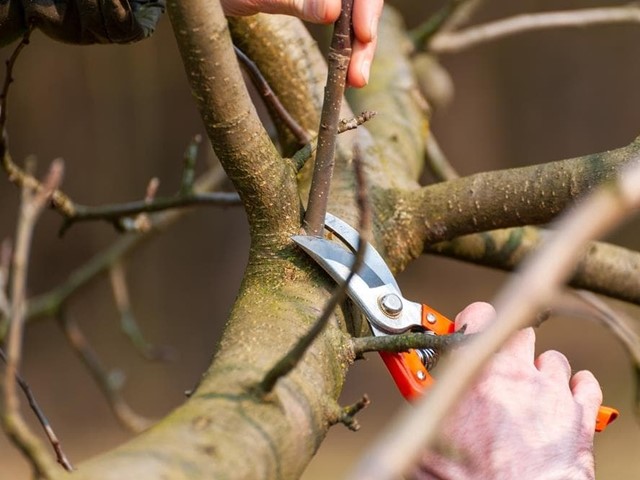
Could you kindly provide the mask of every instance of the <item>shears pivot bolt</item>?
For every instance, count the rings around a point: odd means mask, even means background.
[[[391,293],[383,295],[379,299],[379,304],[383,312],[388,316],[394,318],[399,316],[402,311],[403,307],[402,300],[398,295]]]
[[[436,316],[432,313],[428,313],[426,316],[426,318],[427,322],[431,324],[435,324],[437,319],[436,320]]]

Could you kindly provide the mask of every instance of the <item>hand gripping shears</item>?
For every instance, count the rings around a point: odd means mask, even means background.
[[[347,288],[347,294],[365,315],[375,336],[393,335],[409,332],[423,332],[427,334],[440,335],[453,333],[456,324],[429,306],[411,301],[404,298],[392,273],[383,258],[372,245],[367,244],[361,268],[352,278]],[[330,233],[329,238],[300,235],[292,237],[293,241],[321,266],[337,283],[345,282],[351,271],[360,237],[357,231],[339,218],[327,213],[325,220],[325,228]],[[429,372],[437,362],[439,355],[436,350],[430,348],[414,349],[402,353],[380,352],[381,357],[392,376],[402,395],[409,400],[414,399],[434,382]],[[596,425],[596,431],[601,431],[618,416],[618,410],[604,406],[599,409]],[[331,239],[336,238],[340,244]]]

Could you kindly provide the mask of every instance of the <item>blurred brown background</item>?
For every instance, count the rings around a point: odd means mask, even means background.
[[[54,157],[64,157],[66,164],[65,190],[79,203],[95,205],[142,198],[148,179],[156,175],[162,181],[160,193],[171,194],[178,188],[183,149],[193,135],[203,130],[189,92],[166,17],[151,40],[127,47],[75,47],[54,43],[38,33],[20,59],[10,100],[9,132],[13,157],[19,162],[32,153],[38,156],[40,173]],[[451,161],[464,173],[544,162],[615,148],[628,143],[640,131],[640,24],[529,33],[442,58],[453,78],[457,95],[450,107],[435,114],[432,126]],[[125,396],[139,413],[158,418],[180,403],[206,366],[240,282],[248,246],[247,224],[240,209],[201,209],[133,255],[127,265],[135,313],[150,342],[175,347],[179,358],[168,365],[143,361],[120,332],[108,282],[101,278],[72,300],[69,313],[79,322],[108,366],[126,372]],[[114,419],[94,383],[66,345],[53,320],[44,320],[28,328],[24,372],[74,463],[129,438]],[[620,408],[623,417],[595,440],[599,479],[638,478],[640,429],[634,419],[632,373],[621,347],[598,325],[570,319],[554,319],[540,328],[539,350],[554,348],[566,353],[575,369],[590,368],[601,381],[607,404]],[[362,431],[354,434],[339,426],[333,429],[303,478],[310,480],[340,477],[402,402],[377,356],[352,368],[342,400],[348,404],[367,392],[374,403],[360,416]],[[426,256],[413,263],[400,279],[407,297],[425,301],[452,316],[472,300],[491,299],[507,277],[502,273]],[[63,281],[70,271],[117,238],[108,224],[83,224],[73,227],[62,240],[56,236],[61,219],[50,211],[43,216],[35,235],[29,283],[30,293],[42,293]],[[621,4],[617,2],[539,0],[493,0],[477,21],[524,12]],[[14,235],[18,191],[4,179],[0,179],[0,238]],[[0,480],[29,478],[28,467],[16,452],[0,435]],[[412,27],[443,2],[388,1],[403,8]],[[640,250],[637,221],[618,231],[614,241]],[[639,310],[625,307],[637,318]]]

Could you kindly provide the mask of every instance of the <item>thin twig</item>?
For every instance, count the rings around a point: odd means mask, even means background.
[[[373,111],[363,111],[358,115],[349,119],[341,119],[338,123],[337,133],[340,134],[356,128],[370,120],[376,116],[377,112]],[[292,156],[291,160],[296,171],[300,171],[311,157],[317,148],[318,140],[316,137],[299,150]]]
[[[75,204],[75,214],[66,218],[59,232],[62,236],[74,223],[96,220],[103,220],[115,224],[125,217],[145,213],[150,213],[179,208],[202,205],[225,206],[237,206],[241,205],[238,194],[234,192],[209,192],[207,193],[192,193],[171,197],[157,198],[150,202],[144,200],[126,203],[91,207]]]
[[[79,327],[62,309],[58,313],[57,317],[58,323],[73,350],[77,353],[106,398],[111,409],[117,419],[124,427],[133,432],[142,432],[152,425],[153,421],[135,413],[120,394],[121,381],[114,381],[114,376],[105,368],[100,359]]]
[[[328,56],[328,74],[319,128],[318,145],[307,207],[304,220],[304,228],[309,235],[318,236],[322,235],[335,159],[337,128],[346,83],[347,71],[351,55],[352,27],[351,19],[353,4],[353,0],[343,0],[341,13],[335,24],[330,50]]]
[[[53,449],[56,454],[56,458],[59,464],[68,471],[73,471],[73,466],[64,452],[59,440],[43,410],[39,405],[29,385],[23,377],[17,372],[15,379],[22,390],[32,410],[36,416],[52,446]],[[5,363],[7,359],[4,352],[0,347],[0,360]]]
[[[606,233],[640,207],[640,159],[636,155],[619,175],[616,183],[609,183],[600,188],[557,222],[555,234],[549,236],[542,247],[525,262],[519,275],[513,276],[494,302],[498,313],[495,321],[481,334],[444,365],[437,384],[411,408],[405,409],[363,458],[350,479],[389,479],[398,478],[414,464],[422,453],[436,437],[443,419],[456,406],[466,390],[494,353],[519,329],[531,324],[536,312],[551,299],[561,284],[566,280],[584,248],[590,240]]]
[[[337,413],[336,417],[329,421],[333,425],[339,423],[343,424],[352,431],[356,432],[361,428],[356,418],[356,415],[370,404],[370,400],[365,393],[361,399],[353,404],[340,408]]]
[[[625,6],[584,9],[519,15],[454,32],[439,35],[433,38],[428,48],[432,52],[437,54],[454,53],[515,34],[553,28],[582,27],[607,24],[640,23],[640,7],[636,4],[630,4]]]
[[[5,63],[6,65],[4,81],[0,95],[0,128],[3,132],[3,142],[4,140],[4,130],[6,126],[8,97],[10,87],[14,80],[13,74],[13,70],[22,50],[30,43],[30,36],[33,28],[31,26],[25,33],[23,37]]]
[[[311,136],[293,117],[282,103],[268,83],[255,63],[238,47],[234,45],[234,49],[237,57],[245,68],[262,97],[265,101],[274,111],[295,137],[301,146],[311,141]]]
[[[16,390],[16,382],[22,357],[23,337],[26,309],[26,291],[28,267],[33,230],[38,217],[49,200],[51,194],[61,183],[63,171],[63,162],[59,160],[54,160],[41,190],[36,192],[24,187],[20,208],[12,266],[11,297],[11,312],[6,344],[6,366],[2,383],[2,419],[5,430],[14,443],[27,457],[32,464],[35,471],[42,476],[52,476],[55,468],[40,442],[34,435],[21,417],[19,400]]]
[[[453,347],[456,347],[470,340],[474,335],[464,335],[464,330],[459,330],[458,332],[447,335],[429,335],[415,332],[396,335],[361,337],[352,338],[352,347],[356,357],[368,352],[378,351],[393,352],[403,352],[412,349],[432,348],[441,351],[445,351]]]
[[[114,298],[120,317],[121,329],[132,343],[136,349],[144,358],[154,361],[166,361],[175,357],[175,352],[170,348],[153,345],[146,340],[137,322],[132,309],[127,285],[125,269],[122,260],[118,260],[110,269],[110,279]]]
[[[307,350],[324,329],[338,304],[342,302],[345,298],[350,281],[362,265],[370,235],[372,220],[372,215],[366,192],[366,182],[359,153],[356,146],[353,162],[355,172],[357,193],[357,202],[360,213],[358,246],[350,272],[345,281],[338,286],[326,304],[320,316],[309,330],[298,341],[291,350],[280,359],[266,374],[256,389],[263,395],[271,392],[278,380],[288,374],[299,362]]]

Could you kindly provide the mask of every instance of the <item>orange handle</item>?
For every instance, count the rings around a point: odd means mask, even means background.
[[[598,411],[595,428],[596,432],[601,432],[612,422],[619,416],[619,411],[614,408],[605,406],[601,406]]]
[[[415,349],[410,351],[398,353],[380,352],[381,357],[391,374],[401,394],[408,400],[412,400],[418,396],[433,383],[433,379],[421,361]],[[422,325],[428,330],[438,335],[453,333],[455,329],[455,324],[444,316],[429,307],[429,306],[422,304]]]
[[[424,390],[432,385],[434,380],[422,363],[416,351],[411,351],[398,353],[380,352],[381,357],[392,376],[401,394],[410,401],[421,395]],[[422,310],[422,325],[437,335],[449,334],[455,332],[455,323],[423,303]],[[598,412],[595,428],[596,432],[601,432],[619,416],[619,411],[611,407],[601,406]]]

